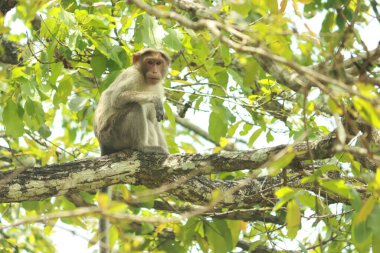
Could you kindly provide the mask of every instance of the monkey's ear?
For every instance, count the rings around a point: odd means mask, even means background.
[[[136,54],[133,54],[132,60],[133,64],[136,64],[139,60],[141,55],[138,53],[134,53]]]

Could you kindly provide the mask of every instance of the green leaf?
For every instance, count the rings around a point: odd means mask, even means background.
[[[334,171],[340,171],[340,168],[335,164],[325,164],[327,165],[323,165],[319,167],[318,172],[321,172],[319,173],[323,174]]]
[[[251,2],[252,1],[230,1],[229,3],[231,7],[231,10],[234,11],[242,16],[243,18],[246,17],[251,10],[252,5]]]
[[[245,70],[245,73],[243,77],[243,83],[239,82],[240,86],[242,86],[243,89],[248,89],[245,91],[250,92],[250,87],[254,85],[256,80],[258,76],[258,72],[260,68],[259,64],[253,59],[251,58],[249,58],[245,64],[243,66]]]
[[[243,121],[239,121],[237,122],[231,126],[228,130],[228,135],[230,136],[234,136],[235,133],[238,127],[242,122]]]
[[[113,47],[109,39],[104,38],[97,40],[94,38],[92,38],[91,36],[87,38],[91,39],[90,40],[94,45],[96,50],[97,50],[102,53],[105,57],[110,58],[110,53]]]
[[[68,49],[69,47],[70,51],[72,51],[76,50],[76,49],[78,38],[79,40],[82,35],[80,32],[80,31],[77,30],[75,31],[71,34],[69,35],[68,40]]]
[[[172,110],[167,101],[166,100],[164,104],[165,112],[169,120],[170,124],[173,129],[176,129],[176,125],[175,116]]]
[[[295,192],[292,188],[288,187],[283,187],[281,188],[275,192],[276,197],[279,198],[283,198],[287,196],[289,196],[289,194],[294,194]]]
[[[286,221],[287,223],[288,236],[292,239],[294,239],[296,237],[301,225],[301,214],[298,203],[294,200],[292,200],[288,202],[287,209]]]
[[[346,185],[344,180],[328,180],[330,181],[321,180],[320,183],[321,186],[337,194],[338,195],[348,199],[351,199],[351,187],[350,187],[347,185]]]
[[[73,12],[74,11],[78,8],[78,6],[76,0],[63,0],[65,1],[61,1],[61,4],[63,8],[67,11]]]
[[[312,210],[316,210],[316,204],[318,197],[315,196],[306,191],[301,190],[297,196],[297,198],[302,206],[306,206],[311,208]]]
[[[241,130],[239,133],[242,137],[243,136],[247,135],[250,130],[252,129],[253,125],[251,124],[245,123],[243,126],[242,132]]]
[[[280,12],[283,13],[285,12],[288,1],[286,0],[282,0],[280,6]]]
[[[39,130],[38,128],[38,133],[44,138],[46,138],[50,136],[51,134],[50,128],[47,125],[43,124],[40,128]]]
[[[343,31],[345,27],[346,22],[346,18],[345,17],[341,15],[337,15],[336,17],[336,21],[335,21],[339,29],[339,30]]]
[[[242,85],[243,83],[243,78],[241,74],[229,68],[227,69],[228,73],[237,84]]]
[[[359,211],[362,205],[362,201],[361,196],[359,192],[353,189],[351,192],[351,194],[352,198],[350,202],[351,202],[351,205],[354,210]]]
[[[223,253],[226,252],[226,253],[231,251],[233,247],[233,245],[231,235],[228,227],[225,220],[214,220],[216,221],[209,222],[205,224],[205,234],[207,238],[207,240],[213,252]]]
[[[59,63],[54,63],[50,64],[51,70],[51,74],[49,78],[49,83],[53,86],[55,86],[57,80],[60,75],[62,75],[62,74],[64,67],[62,62],[57,62]]]
[[[263,131],[263,130],[264,129],[260,128],[256,130],[251,136],[249,140],[247,145],[250,147],[252,147],[252,146],[259,136],[260,136]]]
[[[373,247],[372,249],[374,253],[379,253],[380,251],[380,234],[373,233],[372,238],[372,247]],[[379,224],[378,222],[377,224]]]
[[[181,33],[178,33],[177,30],[172,29],[168,28],[170,29],[166,29],[167,34],[168,33],[163,40],[163,41],[167,47],[172,49],[176,51],[178,51],[183,48],[182,42],[181,42],[180,38],[182,38],[182,37]]]
[[[286,204],[289,200],[294,198],[298,191],[288,187],[282,187],[282,188],[276,191],[275,193],[276,197],[280,199],[276,204],[273,209],[275,211],[279,210],[280,208]]]
[[[100,77],[102,76],[107,67],[107,58],[102,54],[98,52],[93,55],[90,62],[94,75],[99,78]]]
[[[40,206],[40,202],[38,201],[26,201],[22,202],[22,207],[29,211],[39,210]]]
[[[120,69],[126,68],[130,63],[129,64],[129,59],[125,50],[121,47],[113,47],[111,51],[110,58],[112,60],[118,65]]]
[[[87,102],[89,99],[85,97],[74,96],[69,102],[68,107],[69,105],[70,110],[75,111],[80,111],[85,107]]]
[[[329,33],[332,29],[335,23],[335,14],[332,12],[328,12],[322,24],[321,33]]]
[[[70,225],[78,226],[84,229],[86,229],[86,224],[82,221],[80,217],[63,217],[65,218],[60,218],[62,222],[67,224]]]
[[[35,80],[30,80],[27,78],[19,78],[18,81],[19,81],[21,85],[22,95],[25,98],[31,98],[35,96],[37,92],[35,87],[37,87],[37,84]]]
[[[352,241],[357,249],[361,252],[368,252],[370,245],[372,237],[372,235],[371,231],[367,228],[366,224],[362,222],[363,223],[355,224],[357,225],[352,225],[351,230]]]
[[[380,221],[380,206],[377,204],[373,209],[373,210],[369,216],[368,217],[368,223],[367,221],[368,226],[371,230],[374,233],[372,234],[380,235],[380,225],[379,227]]]
[[[267,142],[269,143],[275,140],[274,139],[274,138],[270,131],[268,131],[266,135]]]
[[[40,102],[34,101],[27,99],[25,105],[25,109],[26,113],[24,116],[25,121],[30,128],[34,130],[38,130],[45,122],[45,113],[42,106]]]
[[[328,102],[327,100],[327,104],[329,108],[331,111],[332,112],[339,115],[342,115],[343,113],[342,107],[336,104],[334,100],[332,100],[329,96]]]
[[[228,128],[227,116],[224,109],[223,108],[214,106],[213,109],[212,113],[210,114],[208,131],[210,135],[211,138],[215,141],[219,141],[219,138],[225,136],[227,132]]]
[[[24,124],[22,118],[23,114],[23,110],[20,106],[16,104],[10,99],[9,99],[4,109],[2,116],[3,120],[3,124],[5,125],[6,134],[12,137],[16,138],[22,136],[24,132]]]
[[[68,12],[62,9],[60,9],[59,16],[59,21],[62,22],[68,26],[66,27],[72,27],[72,28],[76,26],[77,22],[75,17],[73,13]]]
[[[187,253],[187,250],[180,245],[179,242],[174,241],[170,240],[166,240],[163,242],[158,246],[159,252],[174,252],[183,253]]]
[[[71,77],[70,76],[66,76],[65,78],[61,80],[59,85],[54,96],[53,101],[55,107],[56,107],[61,103],[65,104],[67,101],[69,96],[70,96],[73,86],[73,82]]]
[[[147,45],[149,47],[156,47],[160,45],[161,45],[162,32],[161,28],[158,23],[157,19],[156,19],[149,15],[145,14],[143,15],[142,16],[142,21],[140,24],[139,29],[135,32],[139,34],[140,34],[141,37],[139,38],[142,43]]]
[[[208,253],[209,251],[210,246],[209,245],[206,239],[202,237],[199,235],[195,238],[197,238],[197,242],[200,248],[204,253]]]
[[[293,160],[295,156],[295,152],[293,148],[288,148],[287,152],[280,158],[276,160],[271,163],[270,163],[269,167],[275,169],[281,169],[285,167],[290,164]]]
[[[215,74],[215,78],[217,82],[217,83],[225,87],[227,85],[229,77],[225,70],[220,72],[218,72]],[[213,87],[213,95],[225,96],[225,91],[219,87]],[[216,91],[218,92],[215,92]]]
[[[112,249],[116,243],[119,238],[119,229],[115,226],[111,225],[111,226],[108,231],[109,236],[109,240],[110,248]]]
[[[278,14],[278,4],[277,0],[270,0],[272,1],[268,1],[267,3],[269,7],[271,13],[274,14]]]
[[[294,2],[300,2],[304,4],[308,4],[314,1],[312,0],[297,0]]]
[[[56,18],[48,17],[45,20],[44,18],[44,22],[42,22],[40,31],[40,35],[42,38],[51,39],[52,35],[53,37],[53,32],[58,25],[57,26],[58,20],[57,22]]]
[[[239,240],[239,236],[241,231],[241,221],[239,220],[226,220],[226,221],[228,228],[229,231],[231,235],[232,243],[232,248],[234,248],[237,244]]]
[[[348,7],[346,9],[345,7],[343,11],[344,17],[348,22],[352,22],[353,19],[355,15],[354,10]]]
[[[50,136],[51,134],[50,128],[45,124],[43,124],[38,131],[40,135],[44,138],[46,138]]]
[[[370,102],[367,101],[363,99],[356,97],[354,97],[353,101],[355,107],[362,118],[378,128],[380,128],[380,109],[376,108],[373,107]]]
[[[192,217],[194,218],[190,218],[182,228],[179,234],[180,241],[186,246],[189,246],[194,239],[196,237],[194,237],[197,232],[196,228],[197,228],[200,223],[201,223],[198,218]]]
[[[231,50],[226,45],[222,43],[220,46],[220,51],[222,58],[224,62],[224,66],[226,66],[230,65],[232,60],[231,59],[231,55],[229,50]]]
[[[367,199],[367,200],[363,205],[360,210],[357,214],[353,221],[353,225],[355,225],[361,223],[365,223],[368,217],[372,212],[373,208],[374,209],[376,202],[377,204],[377,199],[373,196],[372,196]]]

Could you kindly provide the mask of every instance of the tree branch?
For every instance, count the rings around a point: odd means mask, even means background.
[[[15,6],[18,2],[17,0],[3,0],[1,1],[0,2],[0,12],[4,15]]]
[[[151,154],[134,151],[127,151],[104,157],[85,159],[68,163],[51,165],[40,168],[24,168],[21,173],[17,170],[0,173],[0,202],[18,202],[28,200],[39,200],[49,197],[76,193],[82,191],[93,191],[114,184],[125,184],[144,185],[151,188],[157,187],[169,182],[174,183],[179,180],[184,180],[174,189],[165,189],[182,199],[203,205],[209,203],[214,189],[223,189],[227,191],[233,187],[238,187],[232,196],[227,196],[223,202],[233,204],[244,200],[244,203],[251,203],[259,201],[263,196],[257,196],[263,185],[254,178],[244,182],[234,181],[210,180],[204,177],[192,177],[199,174],[205,175],[213,173],[260,169],[263,165],[268,166],[272,162],[279,159],[291,149],[295,152],[295,161],[309,160],[309,154],[306,143],[301,143],[290,146],[282,145],[270,148],[266,148],[249,151],[228,152],[208,155],[194,154],[176,154],[168,156],[157,154]],[[335,135],[331,134],[317,142],[310,142],[309,146],[315,159],[325,159],[334,155]],[[188,179],[190,173],[194,174]],[[252,198],[252,194],[257,197]],[[180,178],[184,176],[185,180]],[[249,202],[247,198],[251,198]]]
[[[2,35],[0,35],[0,62],[2,62],[8,64],[19,64],[19,59],[18,55],[21,50],[21,46],[18,43],[7,40],[2,37]]]
[[[275,77],[283,81],[293,90],[297,91],[301,88],[306,88],[310,86],[314,86],[319,88],[327,94],[333,93],[327,86],[327,84],[333,84],[351,94],[367,100],[376,105],[380,104],[380,99],[377,98],[369,99],[353,89],[353,88],[342,81],[324,74],[316,71],[309,67],[300,65],[294,61],[291,61],[281,56],[274,54],[262,46],[257,46],[261,44],[249,36],[243,33],[238,29],[232,25],[228,25],[212,18],[212,16],[204,17],[200,16],[198,21],[193,21],[184,16],[172,11],[162,11],[151,6],[139,0],[128,0],[149,14],[161,18],[175,20],[180,24],[195,31],[202,30],[208,30],[214,36],[229,47],[237,52],[243,52],[255,56],[265,69]],[[192,6],[191,2],[186,0],[176,0],[178,6],[188,11],[189,6]],[[273,64],[274,62],[289,67],[295,71],[289,72],[284,68]],[[225,36],[226,32],[233,36]],[[196,9],[195,5],[192,9]],[[231,37],[237,38],[232,39]]]

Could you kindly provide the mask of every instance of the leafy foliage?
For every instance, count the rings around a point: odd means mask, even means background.
[[[130,66],[132,53],[144,47],[163,48],[174,58],[166,85],[167,101],[164,106],[169,120],[163,125],[170,152],[217,152],[258,148],[298,142],[310,142],[331,134],[336,134],[336,144],[333,151],[320,148],[320,152],[332,152],[329,159],[317,160],[310,151],[310,160],[301,163],[294,160],[301,154],[308,154],[310,147],[300,150],[288,148],[252,173],[245,170],[209,176],[214,180],[235,180],[243,178],[280,178],[282,182],[272,186],[277,188],[276,196],[258,201],[252,208],[283,220],[280,224],[241,215],[239,207],[221,208],[210,205],[201,212],[187,209],[190,204],[165,194],[160,198],[172,208],[156,208],[153,197],[139,199],[136,204],[131,196],[146,192],[143,186],[115,186],[113,190],[121,195],[121,202],[96,194],[80,193],[87,204],[97,204],[110,212],[152,217],[177,217],[182,213],[188,214],[182,223],[137,223],[126,220],[111,220],[110,245],[116,252],[233,252],[237,246],[252,253],[261,249],[280,251],[288,249],[317,252],[379,252],[380,192],[379,132],[380,124],[379,77],[379,47],[374,51],[364,31],[369,23],[380,25],[379,8],[374,1],[327,0],[237,1],[203,1],[202,5],[192,1],[149,1],[148,10],[132,3],[140,1],[98,0],[19,0],[15,8],[0,15],[0,56],[13,49],[4,42],[17,44],[17,65],[9,65],[5,56],[0,57],[0,129],[3,138],[0,142],[0,166],[4,170],[66,162],[100,154],[92,130],[93,115],[100,95],[124,68]],[[57,219],[46,223],[0,228],[0,251],[10,252],[15,248],[21,252],[55,252],[51,239]],[[11,224],[20,219],[76,209],[75,205],[63,196],[44,201],[0,204],[1,224]],[[89,248],[97,243],[97,215],[60,218],[60,222],[85,229],[93,238],[89,242]],[[150,9],[163,13],[174,13],[191,22],[183,22],[174,15],[164,18]],[[209,211],[213,208],[216,213],[236,213],[219,219]],[[177,115],[189,117],[194,124],[182,124]],[[206,137],[194,125],[207,129]],[[217,189],[209,201],[219,199]],[[298,179],[297,185],[287,185],[292,179]]]

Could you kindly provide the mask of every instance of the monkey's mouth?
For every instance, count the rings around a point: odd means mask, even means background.
[[[148,80],[150,83],[156,83],[160,81],[160,78],[149,77]]]

